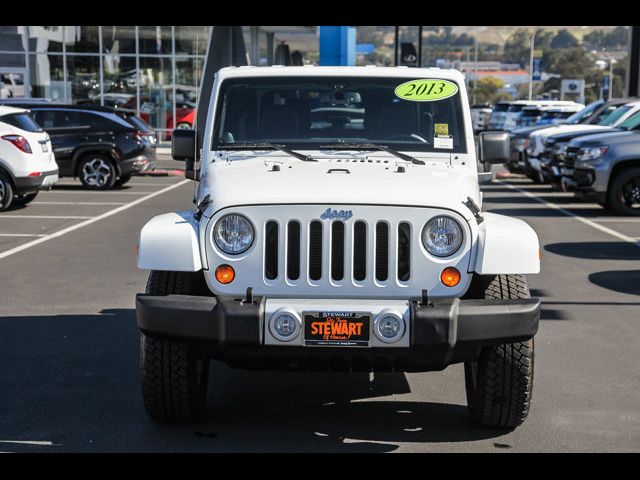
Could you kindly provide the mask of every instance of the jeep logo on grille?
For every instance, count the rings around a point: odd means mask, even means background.
[[[351,210],[333,210],[330,208],[326,208],[328,209],[321,214],[320,218],[324,220],[329,219],[341,219],[346,221],[351,218],[353,214]]]

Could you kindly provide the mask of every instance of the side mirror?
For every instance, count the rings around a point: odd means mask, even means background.
[[[196,143],[196,131],[192,129],[174,129],[172,136],[172,147],[171,154],[173,159],[177,161],[185,161],[185,177],[194,180],[198,180],[199,175],[199,171],[195,170],[195,162],[197,161],[198,153]]]
[[[508,132],[491,131],[489,132],[483,132],[479,134],[479,159],[480,163],[485,163],[498,164],[505,163],[509,160],[510,152],[510,138]]]

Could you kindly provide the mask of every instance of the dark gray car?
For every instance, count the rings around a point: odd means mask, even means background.
[[[595,134],[579,137],[570,141],[567,147],[562,173],[562,182],[569,189],[575,190],[579,195],[594,200],[603,205],[611,208],[619,214],[640,216],[640,116],[635,116],[622,123],[616,131]]]

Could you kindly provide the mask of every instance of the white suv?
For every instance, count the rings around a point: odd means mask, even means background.
[[[470,112],[463,74],[455,70],[364,67],[304,67],[231,67],[218,71],[212,86],[203,134],[200,171],[192,167],[197,153],[194,130],[174,130],[172,150],[173,159],[186,161],[185,176],[200,180],[195,209],[155,216],[140,233],[138,267],[151,270],[145,294],[137,295],[137,321],[142,333],[142,391],[147,412],[158,421],[194,420],[205,408],[209,358],[221,360],[232,366],[253,369],[349,371],[437,371],[455,363],[465,363],[467,397],[472,417],[478,424],[514,428],[527,418],[533,378],[533,337],[538,329],[540,300],[531,298],[524,275],[539,273],[539,243],[535,232],[523,220],[481,211],[480,180],[490,180],[492,173],[479,173]],[[480,161],[502,164],[509,156],[508,132],[483,132],[479,140]]]
[[[34,121],[28,110],[0,105],[0,210],[6,210],[11,205],[23,205],[33,200],[37,195],[39,189],[52,187],[58,180],[58,166],[55,160],[49,135]]]

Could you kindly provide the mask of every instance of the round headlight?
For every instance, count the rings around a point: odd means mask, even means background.
[[[463,237],[462,229],[458,222],[452,218],[447,216],[437,216],[428,221],[422,231],[422,241],[425,248],[433,255],[443,257],[451,255],[459,249],[462,243]]]
[[[253,242],[254,236],[254,230],[250,221],[242,215],[234,214],[229,214],[220,218],[214,227],[213,234],[214,240],[217,246],[224,252],[228,254],[239,254],[244,252],[250,247]]]

